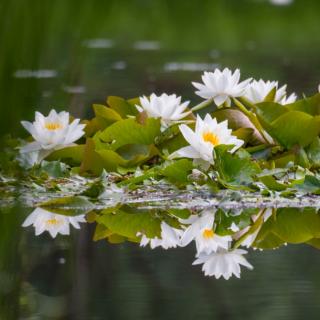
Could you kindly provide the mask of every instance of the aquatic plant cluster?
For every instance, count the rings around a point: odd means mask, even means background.
[[[20,149],[19,162],[27,169],[44,161],[59,161],[71,166],[73,173],[100,175],[103,170],[118,174],[122,184],[134,187],[147,179],[166,180],[180,187],[201,186],[209,187],[215,192],[223,188],[267,192],[279,192],[287,197],[298,191],[319,193],[320,139],[320,93],[297,100],[296,94],[287,94],[286,85],[279,87],[278,82],[248,79],[240,83],[240,71],[221,70],[217,69],[213,72],[205,72],[202,77],[203,83],[193,83],[197,90],[196,94],[203,98],[203,102],[193,107],[174,94],[151,95],[129,100],[114,96],[108,97],[106,105],[93,105],[94,117],[90,120],[71,119],[70,115],[65,111],[58,113],[53,109],[46,118],[37,111],[34,123],[23,121],[22,124],[31,135],[33,141],[25,143]],[[199,115],[200,110],[206,114]]]
[[[124,189],[135,190],[144,185],[156,185],[165,182],[178,189],[195,190],[209,190],[216,195],[222,190],[237,190],[256,193],[266,196],[297,197],[320,194],[320,93],[299,99],[294,92],[288,96],[285,85],[280,87],[277,81],[269,81],[248,79],[240,82],[240,71],[227,69],[203,73],[202,83],[194,82],[196,94],[205,100],[194,107],[174,94],[151,95],[128,100],[119,97],[109,96],[105,105],[93,105],[94,117],[89,120],[74,119],[65,111],[58,113],[53,109],[47,117],[37,112],[34,123],[23,121],[22,125],[32,136],[20,146],[17,160],[27,173],[34,174],[35,170],[66,172],[70,175],[92,176],[107,175],[112,181],[113,191],[121,193]],[[142,220],[135,208],[122,209],[117,206],[94,213],[97,225],[96,238],[107,238],[112,242],[126,239],[137,242],[144,246],[168,248],[187,245],[195,241],[197,250],[195,264],[202,264],[206,275],[228,278],[233,274],[240,277],[240,265],[252,268],[243,256],[247,251],[239,249],[240,245],[264,248],[276,247],[286,242],[286,238],[272,232],[267,246],[257,242],[262,224],[272,216],[273,224],[278,218],[278,213],[263,209],[245,214],[245,223],[235,215],[229,215],[205,210],[199,213],[171,211],[165,215],[146,211]],[[70,230],[64,226],[71,223],[76,227],[85,220],[83,215],[77,221],[69,217],[59,219],[46,213],[44,219],[37,217],[44,213],[39,208],[23,225],[34,225],[38,234],[47,229],[53,237],[58,233],[67,234]],[[100,184],[100,188],[95,183],[89,192],[91,199],[100,196],[112,186]],[[232,222],[228,227],[222,227],[225,219]],[[317,239],[317,235],[313,234],[306,240]]]

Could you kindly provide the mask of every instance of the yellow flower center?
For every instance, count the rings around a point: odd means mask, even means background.
[[[211,229],[205,229],[203,232],[203,237],[206,239],[210,239],[214,237],[214,231]]]
[[[51,131],[58,130],[56,129],[61,129],[62,127],[62,125],[60,123],[56,122],[50,122],[52,123],[47,123],[45,124],[45,128]]]
[[[57,218],[51,218],[53,219],[48,219],[46,222],[47,225],[57,225],[61,224],[61,220],[55,219]]]
[[[219,138],[214,133],[210,132],[204,132],[202,136],[203,136],[203,140],[210,143],[214,146],[219,145],[220,141],[219,143]]]

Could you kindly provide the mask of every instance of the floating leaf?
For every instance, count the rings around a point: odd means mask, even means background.
[[[245,152],[239,152],[235,154],[231,154],[229,150],[233,147],[222,145],[215,147],[214,151],[215,153],[215,167],[217,170],[222,181],[234,186],[239,185],[247,185],[253,181],[253,176],[259,173],[260,169],[258,165],[253,161],[251,159],[249,154]]]
[[[308,175],[306,175],[303,183],[295,185],[295,189],[305,194],[315,194],[320,195],[320,179],[314,176]]]
[[[255,110],[258,117],[262,122],[264,124],[269,124],[281,116],[289,111],[287,107],[277,103],[273,102],[263,102],[255,105]]]
[[[58,214],[69,216],[74,216],[87,213],[95,207],[87,198],[80,196],[71,196],[69,197],[65,197],[52,199],[45,202],[39,203],[38,206],[43,208],[51,212]]]
[[[287,148],[290,148],[296,144],[302,147],[304,147],[312,143],[315,138],[319,135],[320,131],[320,117],[313,117],[310,115],[303,112],[297,111],[292,111],[282,115],[271,123],[271,127],[268,132],[274,138],[282,145]]]
[[[136,101],[134,100],[130,100],[128,101],[120,97],[114,96],[109,96],[107,100],[107,103],[110,108],[114,110],[123,118],[125,118],[129,116],[134,116],[138,114],[138,112],[136,108],[132,102]]]
[[[119,147],[130,144],[138,144],[149,145],[154,143],[155,139],[160,133],[160,119],[148,118],[143,126],[134,119],[128,119],[119,121],[113,124],[103,131],[98,137],[103,141],[108,143],[112,143],[111,148],[116,151]]]
[[[62,160],[67,163],[71,165],[80,165],[83,159],[85,145],[76,145],[74,146],[67,147],[52,152],[52,153],[45,159],[49,161]]]
[[[320,115],[320,95],[318,92],[317,94],[309,98],[305,98],[297,101],[291,104],[286,105],[287,108],[291,110],[301,111],[309,114],[314,116],[319,115]]]
[[[312,239],[320,237],[320,216],[315,209],[309,208],[304,209],[290,208],[279,208],[277,212],[276,218],[272,219],[268,219],[266,223],[262,227],[262,228],[257,237],[255,244],[259,247],[264,240],[272,234],[272,239],[276,238],[280,238],[283,243],[303,243]]]
[[[59,161],[42,161],[40,165],[41,166],[34,169],[33,170],[33,174],[39,175],[44,172],[44,173],[48,174],[48,176],[55,178],[65,177],[69,176],[69,168],[66,164]]]
[[[185,159],[180,159],[182,160],[175,161],[171,164],[167,165],[164,169],[161,170],[161,173],[170,181],[174,183],[186,183],[190,180],[188,180],[188,176],[193,168],[193,166],[192,161]]]
[[[139,232],[145,234],[147,237],[152,238],[160,235],[160,220],[152,215],[150,211],[134,210],[123,207],[115,212],[113,213],[108,212],[104,214],[104,211],[102,211],[102,215],[97,218],[97,223],[102,224],[115,234],[129,238],[137,238],[137,233]]]
[[[312,167],[315,168],[320,168],[320,137],[316,138],[306,150],[308,158]]]

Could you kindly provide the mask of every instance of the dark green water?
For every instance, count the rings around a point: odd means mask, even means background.
[[[0,4],[1,21],[0,36],[0,98],[1,104],[0,135],[8,133],[17,136],[24,134],[19,120],[32,120],[35,109],[44,112],[54,107],[60,110],[68,110],[78,117],[89,115],[91,103],[102,103],[108,95],[121,95],[129,98],[153,92],[173,92],[197,102],[190,81],[199,80],[202,70],[215,66],[241,68],[244,77],[253,76],[288,83],[289,91],[295,91],[299,94],[314,92],[320,79],[320,18],[320,1],[297,0],[288,6],[275,6],[264,0],[172,1],[125,0],[121,1],[2,0]],[[73,230],[71,237],[58,237],[53,241],[47,234],[35,238],[33,230],[20,228],[22,223],[31,210],[19,205],[12,209],[0,208],[0,319],[196,319],[319,319],[320,279],[319,271],[320,256],[317,250],[304,246],[284,247],[279,250],[250,253],[249,258],[255,269],[243,272],[241,280],[235,279],[227,281],[204,277],[200,269],[190,265],[195,251],[190,247],[169,251],[147,249],[131,244],[111,245],[103,241],[92,243],[93,225],[84,225],[80,232]]]

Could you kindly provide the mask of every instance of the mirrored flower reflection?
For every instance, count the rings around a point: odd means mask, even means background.
[[[80,229],[80,223],[86,223],[85,215],[84,214],[76,216],[66,216],[54,213],[46,210],[42,208],[38,207],[26,218],[21,227],[27,227],[32,225],[35,229],[35,235],[37,236],[41,234],[46,231],[48,231],[50,235],[54,238],[59,234],[66,235],[70,235],[70,225],[77,229]]]
[[[225,104],[230,107],[231,103],[231,98],[234,98],[243,96],[245,92],[247,86],[251,80],[250,79],[240,82],[240,70],[236,69],[233,73],[230,69],[226,68],[221,71],[220,69],[215,69],[214,72],[206,72],[202,75],[202,79],[203,83],[192,82],[193,86],[198,89],[195,93],[206,100],[213,99],[214,103],[218,106]]]
[[[195,258],[197,258],[193,263],[193,265],[197,265],[202,264],[202,270],[206,276],[214,276],[217,280],[221,277],[227,280],[233,275],[240,279],[241,266],[245,266],[249,269],[253,269],[253,266],[242,256],[248,252],[241,249],[237,249],[229,251],[221,249],[216,252],[213,252],[209,254],[205,253],[201,253]]]
[[[184,157],[207,162],[210,164],[214,164],[213,151],[214,147],[222,144],[235,146],[230,151],[234,152],[243,145],[244,141],[243,141],[232,135],[232,130],[228,128],[228,120],[218,123],[216,119],[207,114],[203,120],[198,114],[194,132],[191,128],[184,124],[180,125],[179,128],[185,139],[190,145],[182,148],[173,153],[170,157],[172,158],[179,157]]]
[[[200,216],[196,215],[192,215],[189,219],[183,220],[181,218],[180,222],[189,225],[184,231],[181,238],[181,246],[186,246],[194,240],[196,244],[197,254],[203,253],[210,254],[211,252],[215,252],[219,249],[223,249],[228,250],[229,247],[232,240],[232,237],[228,235],[226,236],[220,236],[215,233],[214,226],[215,215],[211,212],[203,212]]]
[[[142,234],[143,233],[138,233],[137,236],[141,236],[140,245],[141,246],[145,247],[149,244],[152,250],[153,249],[157,247],[161,247],[164,249],[175,248],[180,245],[180,239],[183,232],[182,230],[174,228],[170,226],[166,223],[165,222],[161,222],[161,238],[149,238]]]

